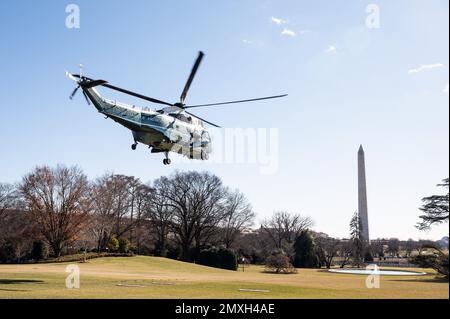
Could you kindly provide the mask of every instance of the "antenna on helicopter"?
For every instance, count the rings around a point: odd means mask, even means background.
[[[80,78],[81,81],[83,78],[83,64],[79,64],[80,70],[80,74],[79,72]]]

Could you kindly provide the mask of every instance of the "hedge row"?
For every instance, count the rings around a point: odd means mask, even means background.
[[[120,253],[110,253],[104,252],[102,253],[90,252],[85,254],[83,253],[76,254],[72,255],[68,255],[55,258],[51,258],[40,261],[39,263],[56,263],[77,262],[81,262],[85,260],[96,259],[94,258],[111,257],[130,257],[134,255],[131,253],[122,254]]]

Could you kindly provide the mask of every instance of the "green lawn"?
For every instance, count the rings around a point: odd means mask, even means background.
[[[81,270],[81,289],[65,289],[66,264],[0,265],[0,298],[202,298],[357,298],[449,298],[449,284],[434,279],[434,272],[427,270],[430,274],[425,276],[392,277],[390,276],[382,277],[380,289],[367,289],[365,285],[366,276],[335,274],[320,270],[299,269],[298,274],[290,275],[265,274],[262,267],[256,266],[247,267],[244,272],[235,272],[206,267],[162,258],[137,256],[139,257],[114,257],[94,259],[84,263],[77,263]],[[261,290],[269,290],[269,292],[256,292],[240,291],[240,289]]]

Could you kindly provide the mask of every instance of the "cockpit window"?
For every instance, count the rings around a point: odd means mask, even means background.
[[[141,117],[144,122],[147,121],[148,121],[156,116],[154,115],[142,113]]]
[[[205,142],[210,142],[211,140],[210,136],[208,131],[203,131],[201,137],[202,141]]]

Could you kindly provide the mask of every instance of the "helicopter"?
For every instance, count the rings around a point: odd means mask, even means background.
[[[134,142],[130,147],[135,151],[139,143],[146,145],[151,149],[151,153],[164,153],[163,165],[170,165],[171,161],[169,157],[170,152],[177,153],[192,159],[208,160],[211,152],[211,137],[204,123],[215,127],[219,126],[191,113],[187,109],[241,103],[286,97],[288,94],[243,100],[195,105],[186,105],[185,100],[200,65],[204,57],[204,53],[200,51],[183,90],[179,102],[171,103],[143,95],[120,87],[114,86],[103,80],[97,80],[87,77],[83,73],[83,65],[80,65],[80,74],[72,74],[66,71],[66,76],[78,84],[69,98],[73,99],[80,87],[89,106],[91,102],[97,110],[107,118],[111,119],[132,131]],[[162,109],[153,109],[148,107],[140,108],[103,97],[98,91],[97,87],[103,87],[129,95],[155,104],[164,105]]]

